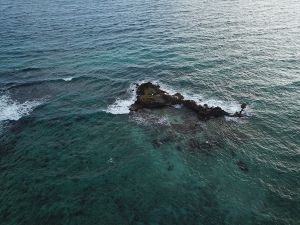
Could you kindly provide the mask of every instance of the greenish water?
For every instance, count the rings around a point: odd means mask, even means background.
[[[300,93],[300,4],[297,0],[245,1],[196,1],[176,0],[142,1],[136,0],[118,1],[74,1],[1,0],[0,11],[0,225],[76,224],[109,225],[222,224],[236,225],[247,224],[300,224],[300,133],[299,129]],[[139,113],[128,114],[128,107],[134,100],[134,82],[154,81],[170,92],[179,91],[189,98],[234,112],[243,101],[247,103],[246,117],[238,119],[221,118],[202,122],[197,119],[194,114],[183,108],[169,108],[158,110],[146,110]],[[241,170],[241,165],[245,166],[249,171]]]

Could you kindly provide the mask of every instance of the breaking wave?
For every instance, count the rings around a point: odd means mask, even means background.
[[[113,114],[127,114],[130,112],[129,108],[135,101],[137,96],[136,95],[136,85],[134,84],[132,84],[125,94],[129,96],[128,97],[124,99],[118,98],[116,100],[113,104],[109,105],[106,110],[104,110],[105,112]]]
[[[14,121],[18,120],[22,117],[29,115],[34,109],[35,108],[43,102],[37,101],[27,101],[23,103],[20,103],[11,99],[10,97],[6,95],[2,95],[1,97],[0,95],[0,121],[12,120]]]

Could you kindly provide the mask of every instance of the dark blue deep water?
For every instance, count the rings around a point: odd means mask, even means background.
[[[300,225],[300,0],[294,0],[119,0],[111,1],[103,0],[0,0],[0,225],[132,225],[268,225]],[[222,107],[230,112],[235,112],[244,101],[248,104],[244,117],[239,119],[223,118],[200,121],[188,110],[179,107],[156,110],[145,110],[139,113],[128,114],[128,107],[135,99],[133,92],[134,84],[145,81],[156,82],[169,92],[179,91],[187,97],[199,102]]]

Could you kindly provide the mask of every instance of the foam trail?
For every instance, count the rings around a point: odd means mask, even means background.
[[[0,97],[0,121],[13,120],[15,121],[20,119],[21,117],[29,115],[33,110],[36,107],[42,103],[38,101],[27,101],[23,103],[20,103],[13,100],[8,96],[7,95],[3,95],[1,96]]]

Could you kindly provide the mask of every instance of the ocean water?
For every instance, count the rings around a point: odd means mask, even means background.
[[[0,225],[48,225],[201,225],[300,224],[300,0],[198,0],[154,0],[129,0],[123,1],[89,0],[85,1],[73,0],[0,0]],[[162,88],[172,93],[179,91],[187,98],[211,105],[220,106],[230,112],[235,112],[244,101],[248,104],[244,117],[239,119],[221,118],[200,122],[193,113],[179,106],[157,110],[144,110],[138,113],[129,113],[128,107],[135,99],[134,91],[135,83],[150,81],[160,84]]]

